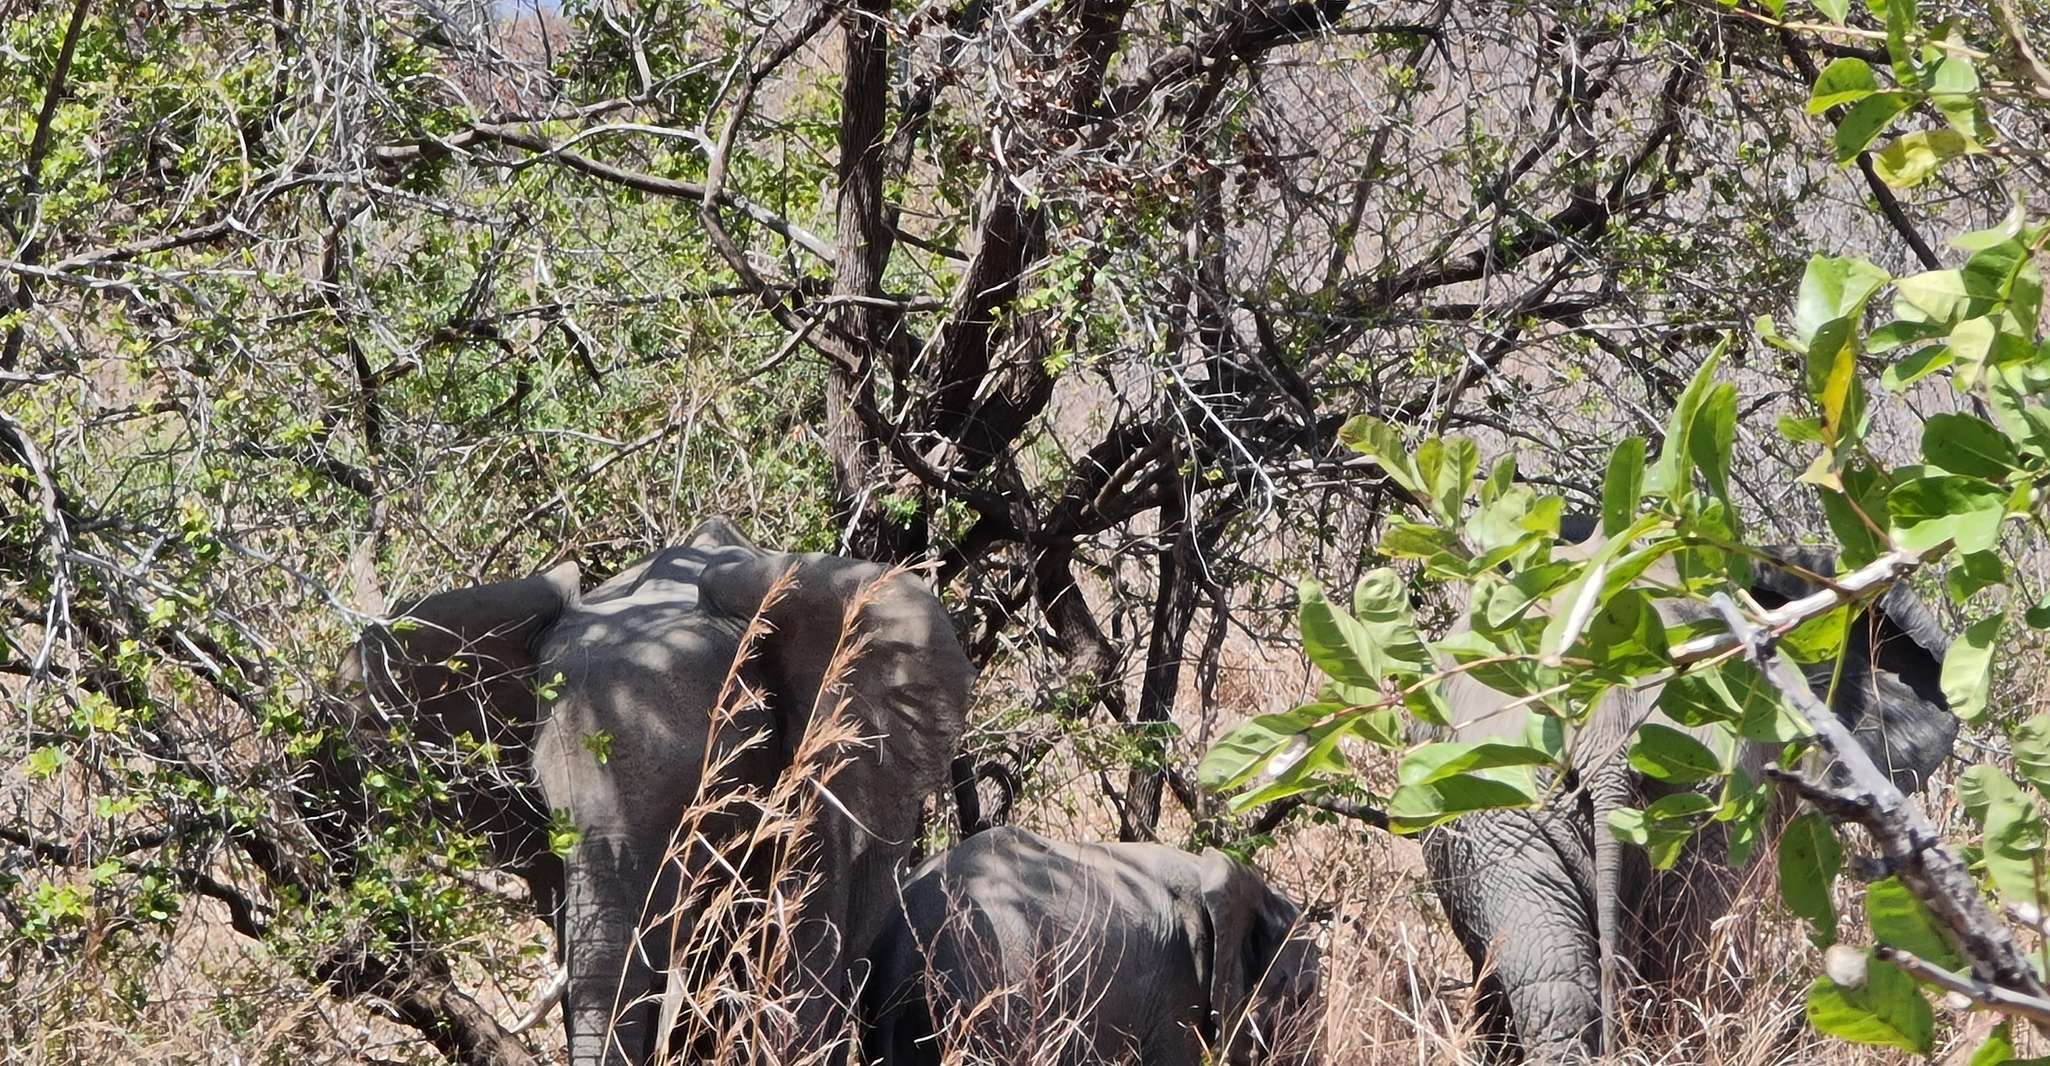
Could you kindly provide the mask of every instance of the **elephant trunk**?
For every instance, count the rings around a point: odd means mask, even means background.
[[[1627,804],[1629,782],[1625,773],[1597,770],[1590,784],[1592,845],[1594,865],[1593,889],[1600,988],[1599,1050],[1604,1053],[1616,1050],[1616,1015],[1620,1002],[1619,937],[1621,874],[1623,860],[1622,843],[1609,826],[1609,814]]]
[[[623,840],[588,836],[580,842],[569,871],[559,937],[570,979],[564,1004],[571,1066],[613,1066],[644,1061],[652,1044],[653,1004],[647,1001],[655,973],[638,935],[642,902],[647,884],[647,871],[629,859],[635,850]]]

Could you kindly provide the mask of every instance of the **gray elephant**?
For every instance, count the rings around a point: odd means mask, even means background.
[[[966,1051],[971,1060],[1198,1066],[1207,1048],[1218,1062],[1312,1062],[1318,977],[1318,952],[1298,925],[1298,909],[1249,867],[1213,849],[1199,855],[1148,843],[1058,843],[1016,827],[1000,827],[973,837],[924,863],[902,887],[902,920],[878,945],[874,976],[863,994],[868,1019],[867,1058],[894,1066],[939,1063],[943,1047]]]
[[[893,914],[895,879],[915,840],[923,798],[943,785],[963,727],[973,673],[944,610],[926,588],[874,564],[820,554],[789,554],[759,549],[721,518],[702,524],[683,544],[654,554],[583,594],[571,563],[534,577],[432,595],[396,613],[405,623],[370,627],[345,662],[344,678],[359,681],[359,730],[389,716],[405,723],[415,744],[475,751],[480,740],[497,746],[509,771],[450,792],[451,815],[488,834],[504,863],[526,873],[544,907],[561,898],[555,917],[569,980],[565,1008],[572,1063],[645,1062],[660,1044],[654,992],[664,980],[671,939],[662,916],[677,908],[679,889],[724,860],[712,852],[750,827],[751,815],[731,807],[694,820],[698,844],[669,850],[687,809],[724,789],[748,787],[765,794],[796,756],[809,724],[840,706],[862,739],[834,753],[845,760],[819,787],[806,854],[794,872],[812,879],[789,933],[803,998],[794,1015],[795,1046],[814,1050],[837,1037],[852,993],[850,972]],[[557,864],[545,845],[551,810],[577,831],[565,864]],[[749,867],[739,873],[751,882],[771,875]],[[744,638],[757,613],[766,627]]]
[[[1710,923],[1727,911],[1742,872],[1727,868],[1727,838],[1720,824],[1697,834],[1672,870],[1654,872],[1644,850],[1619,842],[1607,827],[1610,810],[1645,806],[1674,788],[1636,772],[1625,759],[1631,733],[1652,711],[1660,690],[1611,692],[1569,744],[1570,776],[1541,809],[1483,812],[1425,833],[1423,850],[1438,896],[1478,975],[1492,962],[1480,988],[1484,1025],[1499,1051],[1546,1061],[1575,1060],[1615,1050],[1616,990],[1632,977],[1660,990],[1705,970],[1701,957]],[[1810,674],[1811,683],[1903,789],[1916,789],[1949,754],[1958,726],[1938,686],[1947,637],[1924,605],[1905,587],[1895,587],[1853,622],[1832,692],[1828,665]],[[1461,674],[1443,688],[1456,739],[1521,738],[1530,711],[1506,707],[1510,698]],[[1751,595],[1767,609],[1819,590],[1788,566],[1824,577],[1834,574],[1834,556],[1814,548],[1762,548],[1777,565],[1756,564]],[[1777,752],[1776,746],[1739,741],[1737,765],[1755,779]],[[1659,608],[1669,626],[1713,616],[1706,605],[1664,599]],[[1706,742],[1709,726],[1693,732]]]

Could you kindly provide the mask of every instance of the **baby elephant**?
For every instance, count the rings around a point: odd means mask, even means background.
[[[1199,1066],[1207,1050],[1220,1063],[1313,1063],[1318,954],[1298,925],[1298,909],[1247,866],[1213,849],[1198,855],[1152,843],[1059,843],[1011,826],[979,834],[920,866],[902,888],[904,921],[885,934],[876,951],[876,970],[864,993],[871,1026],[865,1057],[894,1066],[939,1063],[943,1050],[966,1052],[964,1061],[1041,1064],[1142,1063],[1146,1066]]]

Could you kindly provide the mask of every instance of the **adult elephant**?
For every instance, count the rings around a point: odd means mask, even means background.
[[[902,921],[878,944],[875,977],[864,994],[870,1025],[867,1058],[894,1066],[939,1063],[944,1045],[977,1061],[1139,1062],[1152,1066],[1198,1066],[1208,1048],[1218,1062],[1311,1062],[1318,975],[1317,951],[1298,926],[1298,908],[1247,866],[1213,849],[1199,855],[1149,843],[1059,843],[1007,825],[977,835],[922,864],[902,888]]]
[[[1654,872],[1643,850],[1620,843],[1608,829],[1609,811],[1646,805],[1674,789],[1634,771],[1625,758],[1632,731],[1652,712],[1661,690],[1612,691],[1569,743],[1569,777],[1539,809],[1495,811],[1468,816],[1426,834],[1422,842],[1427,868],[1453,928],[1480,976],[1484,1027],[1501,1050],[1545,1061],[1571,1061],[1615,1051],[1615,989],[1632,977],[1670,993],[1685,976],[1699,973],[1709,924],[1728,910],[1742,873],[1728,868],[1727,839],[1720,824],[1699,832],[1670,871]],[[1958,724],[1940,690],[1941,664],[1949,638],[1910,589],[1897,585],[1850,625],[1838,672],[1832,662],[1810,672],[1810,682],[1903,790],[1916,790],[1950,752]],[[1521,738],[1531,712],[1462,673],[1444,688],[1454,739]],[[1767,609],[1820,590],[1814,580],[1835,574],[1834,555],[1808,547],[1762,548],[1750,593]],[[1739,741],[1737,765],[1755,779],[1778,752],[1777,746]],[[1704,604],[1662,599],[1658,608],[1668,626],[1714,617]],[[1598,541],[1561,548],[1562,554],[1590,552]],[[1695,735],[1710,741],[1710,726]]]
[[[893,913],[895,878],[915,839],[923,798],[943,785],[963,727],[973,671],[938,600],[909,576],[849,558],[762,550],[720,518],[583,594],[573,564],[532,577],[430,595],[363,633],[342,673],[361,684],[355,702],[360,728],[396,718],[416,744],[472,751],[484,740],[506,753],[524,752],[535,791],[516,773],[483,778],[449,794],[450,814],[487,833],[505,861],[527,874],[542,905],[562,895],[555,917],[569,980],[565,1004],[572,1063],[645,1062],[658,1044],[657,1008],[650,994],[664,978],[672,939],[662,917],[676,908],[680,885],[727,859],[713,852],[749,827],[754,817],[706,798],[739,787],[765,795],[797,756],[809,726],[838,707],[860,738],[837,752],[844,762],[819,786],[805,856],[781,872],[810,879],[790,931],[799,978],[795,1046],[814,1050],[834,1038],[852,989],[849,973]],[[577,831],[565,865],[554,864],[545,845],[551,810]],[[696,843],[671,851],[672,841],[692,805]],[[749,867],[741,876],[760,881],[771,874]]]

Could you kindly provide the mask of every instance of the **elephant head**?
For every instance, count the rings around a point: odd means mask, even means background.
[[[542,574],[442,593],[399,606],[391,621],[369,625],[345,657],[337,675],[349,708],[343,735],[334,737],[315,764],[318,781],[340,809],[315,812],[314,823],[345,857],[348,834],[368,817],[369,800],[362,786],[366,768],[397,758],[427,765],[427,772],[448,780],[439,815],[485,837],[499,862],[526,877],[539,905],[551,908],[560,888],[560,862],[546,845],[547,810],[529,785],[524,768],[542,712],[535,694],[534,641],[578,600],[580,574],[575,562],[565,562]],[[402,748],[392,747],[395,726]]]
[[[503,751],[522,751],[538,797],[511,775],[492,799],[518,814],[530,840],[555,817],[575,828],[555,918],[569,981],[565,1000],[572,1063],[644,1062],[668,1034],[651,996],[667,977],[672,931],[687,937],[694,919],[684,889],[739,873],[756,899],[779,887],[795,900],[785,932],[794,944],[794,1018],[784,1050],[819,1047],[836,1037],[850,985],[848,967],[861,957],[891,910],[896,872],[913,845],[923,798],[941,787],[963,726],[973,672],[940,603],[909,575],[850,558],[764,551],[719,518],[578,596],[573,566],[528,579],[442,593],[408,607],[406,623],[371,628],[357,644],[349,669],[368,678],[366,700],[410,721],[414,734],[504,736]],[[830,713],[840,715],[857,737],[829,753],[838,769],[809,779],[802,843],[777,864],[729,867],[721,850],[760,817],[750,806],[717,801],[735,788],[766,796],[805,744],[806,731]]]
[[[1493,962],[1480,990],[1485,1026],[1504,1046],[1544,1060],[1576,1059],[1612,1050],[1617,991],[1630,971],[1656,987],[1693,971],[1710,922],[1727,910],[1737,883],[1720,829],[1698,833],[1673,869],[1655,873],[1641,851],[1623,846],[1608,829],[1608,812],[1627,806],[1642,807],[1667,789],[1632,770],[1625,758],[1631,732],[1650,712],[1660,692],[1611,691],[1569,743],[1570,776],[1542,808],[1474,814],[1424,835],[1426,863],[1449,920],[1479,972]],[[1906,587],[1896,587],[1854,619],[1840,662],[1811,672],[1810,683],[1903,788],[1918,788],[1948,754],[1958,728],[1938,685],[1947,640],[1923,604]],[[1453,727],[1445,734],[1461,740],[1522,736],[1529,712],[1463,674],[1443,690]],[[1835,571],[1833,555],[1812,548],[1776,547],[1761,550],[1749,592],[1768,608],[1813,592]],[[1710,617],[1708,607],[1692,602],[1662,601],[1659,608],[1668,626]],[[1777,753],[1777,747],[1741,741],[1737,762],[1753,775]]]
[[[1218,1024],[1216,1044],[1224,1049],[1220,1061],[1228,1063],[1306,1063],[1314,1061],[1314,1016],[1319,987],[1320,964],[1315,946],[1301,928],[1299,908],[1245,864],[1213,848],[1200,855],[1202,870],[1200,896],[1203,921],[1197,962],[1199,974],[1207,971],[1208,998]]]
[[[1055,1057],[1062,1062],[1140,1061],[1157,1066],[1198,1066],[1208,1047],[1220,1063],[1313,1062],[1311,1013],[1318,993],[1316,947],[1299,933],[1297,908],[1244,864],[1214,850],[1198,855],[1153,843],[1058,843],[1017,827],[1002,826],[980,833],[928,861],[903,885],[901,917],[878,947],[876,977],[863,994],[871,1027],[868,1056],[894,1066],[940,1062],[944,1043],[970,1055]]]

